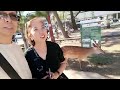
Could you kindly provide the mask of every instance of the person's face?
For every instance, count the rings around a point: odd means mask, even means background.
[[[18,24],[18,20],[17,13],[16,11],[0,11],[0,35],[4,36],[8,35],[6,36],[11,36],[16,32]]]
[[[47,29],[45,27],[44,22],[39,19],[41,18],[38,18],[36,19],[31,22],[31,26],[30,33],[31,40],[34,40],[35,42],[46,41],[47,37]]]

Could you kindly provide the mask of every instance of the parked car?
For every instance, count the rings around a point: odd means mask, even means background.
[[[21,33],[16,33],[15,36],[15,41],[16,39],[15,43],[19,45],[23,48],[24,47],[24,43],[23,38]]]
[[[22,34],[20,33],[16,33],[15,36],[16,39],[21,38],[22,38]]]

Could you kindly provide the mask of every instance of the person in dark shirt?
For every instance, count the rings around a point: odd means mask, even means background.
[[[67,62],[63,55],[63,54],[62,50],[58,44],[50,41],[47,41],[47,30],[44,24],[45,20],[46,22],[45,18],[41,17],[36,17],[32,19],[26,23],[26,33],[25,31],[26,37],[31,45],[31,47],[30,47],[25,51],[25,55],[26,59],[27,60],[32,73],[32,77],[38,79],[68,79],[64,73],[62,72],[65,70]]]

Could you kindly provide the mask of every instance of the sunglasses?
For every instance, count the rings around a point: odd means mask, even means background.
[[[9,13],[9,14],[1,12],[0,13],[0,19],[6,19],[8,16],[12,19],[10,20],[16,21],[20,21],[20,17],[13,13]]]

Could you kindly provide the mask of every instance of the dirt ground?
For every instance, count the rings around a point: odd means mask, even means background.
[[[116,36],[111,36],[113,37],[106,37],[102,38],[101,47],[105,52],[109,54],[110,53],[112,55],[117,57],[116,61],[115,59],[114,62],[112,64],[101,66],[97,66],[97,67],[89,65],[88,63],[84,62],[82,62],[82,71],[89,72],[94,72],[99,74],[108,78],[110,78],[109,75],[115,75],[120,76],[120,37],[118,36],[114,37]],[[79,62],[78,62],[74,60],[68,60],[68,65],[66,69],[66,70],[70,70],[70,69],[78,71],[81,71],[79,67]],[[75,41],[67,41],[59,43],[60,46],[68,45],[72,45],[81,46],[81,45],[79,40]],[[74,33],[70,36],[77,38],[75,37],[80,37],[79,34],[81,33],[77,32],[79,33]]]

